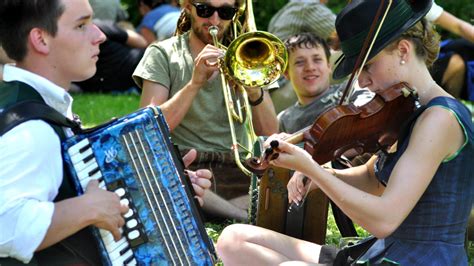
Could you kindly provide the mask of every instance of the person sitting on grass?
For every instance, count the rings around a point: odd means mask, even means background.
[[[359,77],[360,86],[375,91],[381,91],[401,82],[406,82],[416,89],[422,107],[409,122],[398,142],[390,151],[381,152],[364,165],[342,170],[327,171],[312,159],[312,155],[300,148],[286,142],[275,135],[268,139],[265,146],[277,147],[270,163],[279,167],[297,170],[306,176],[330,198],[348,217],[374,236],[354,245],[341,249],[325,245],[320,245],[286,236],[266,229],[250,225],[237,224],[226,227],[217,241],[217,252],[225,265],[280,265],[298,262],[337,265],[352,265],[352,263],[378,265],[469,265],[464,243],[468,220],[474,200],[473,160],[474,156],[474,128],[470,113],[465,106],[449,94],[434,81],[428,69],[436,58],[439,50],[439,40],[429,23],[422,19],[432,4],[432,0],[415,1],[393,0],[386,16],[379,17],[377,25],[382,25],[366,62]],[[334,71],[334,78],[346,77],[354,68],[364,40],[381,4],[387,9],[388,1],[352,0],[339,14],[336,20],[336,27],[343,53]],[[290,200],[297,200],[305,191],[289,193]],[[395,109],[392,115],[398,115]]]
[[[37,119],[32,119],[15,126],[0,136],[0,265],[17,265],[21,263],[30,263],[34,265],[102,265],[99,252],[88,226],[95,226],[110,232],[116,241],[120,239],[125,221],[123,216],[129,209],[127,205],[122,204],[117,194],[100,188],[97,180],[93,180],[88,183],[83,195],[77,196],[63,161],[61,149],[61,141],[72,134],[71,130]],[[105,36],[92,21],[93,12],[87,0],[53,0],[41,1],[19,0],[0,1],[0,44],[5,50],[7,55],[16,62],[16,66],[6,65],[4,71],[4,81],[0,82],[0,113],[7,108],[21,101],[35,100],[48,105],[72,120],[72,99],[67,90],[72,82],[86,79],[95,74],[99,51],[99,45],[105,41]],[[205,190],[210,187],[211,174],[207,169],[189,173],[197,195],[201,198]],[[185,158],[189,164],[192,158]],[[190,157],[196,156],[194,151]]]

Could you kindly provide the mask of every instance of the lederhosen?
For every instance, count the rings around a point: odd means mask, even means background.
[[[28,265],[101,265],[101,262],[97,247],[89,228],[86,228],[48,248],[35,253],[33,258]],[[43,99],[35,89],[24,83],[15,81],[13,82],[0,82],[0,116],[5,113],[12,110],[14,106],[22,103],[29,102],[40,103],[46,105]],[[75,191],[68,171],[63,162],[63,180],[58,192],[57,197],[53,200],[56,202],[77,196]],[[15,126],[30,119],[44,119],[36,117],[29,118],[27,117],[22,121],[15,121],[11,123],[0,123],[0,136]],[[0,258],[0,265],[4,266],[9,265],[26,265],[19,261],[11,258]],[[62,127],[51,122],[45,121],[51,126],[62,141],[66,137]]]

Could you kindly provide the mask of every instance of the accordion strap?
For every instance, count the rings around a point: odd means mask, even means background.
[[[7,132],[16,126],[20,124],[29,120],[38,119],[60,126],[67,127],[71,128],[74,132],[80,131],[80,122],[69,119],[53,108],[42,102],[33,100],[26,101],[20,102],[11,106],[0,112],[0,136],[2,136]]]

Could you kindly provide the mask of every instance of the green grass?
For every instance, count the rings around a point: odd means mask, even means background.
[[[139,105],[139,95],[116,95],[92,93],[78,93],[73,95],[74,100],[73,111],[81,117],[84,127],[92,127],[106,122],[115,117],[119,117],[133,112],[137,110]],[[328,221],[326,237],[326,243],[331,244],[338,245],[341,237],[331,212],[328,216]],[[232,223],[232,220],[221,224],[216,224],[206,223],[206,229],[209,235],[214,242],[216,241],[219,235],[226,226]],[[469,252],[471,265],[474,265],[474,242],[469,242]],[[356,230],[360,236],[367,236],[367,233],[361,228],[356,225]],[[473,114],[473,121],[474,119],[474,106],[471,102],[468,106]]]
[[[84,126],[85,127],[92,127],[106,122],[115,117],[119,117],[133,112],[137,110],[139,106],[139,101],[140,97],[137,95],[117,95],[94,93],[77,93],[72,95],[74,99],[73,108],[73,112],[79,115]]]

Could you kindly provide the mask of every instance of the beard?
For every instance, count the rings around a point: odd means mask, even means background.
[[[205,44],[207,44],[214,45],[212,37],[208,31],[204,28],[208,28],[213,25],[211,24],[206,23],[199,25],[198,24],[193,16],[191,16],[191,29],[198,39]],[[220,29],[217,35],[217,40],[221,41],[223,37],[225,32],[227,31],[229,27],[223,28],[225,27],[221,24],[220,24],[216,26]]]

